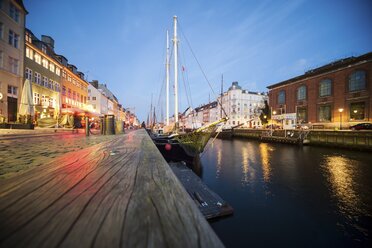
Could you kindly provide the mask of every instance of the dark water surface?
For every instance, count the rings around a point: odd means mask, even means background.
[[[326,148],[263,143],[249,140],[216,140],[208,145],[201,159],[203,181],[224,199],[231,204],[234,209],[234,215],[211,223],[212,227],[227,247],[371,247],[372,223],[372,153]]]

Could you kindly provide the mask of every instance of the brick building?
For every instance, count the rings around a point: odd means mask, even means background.
[[[296,123],[307,123],[327,128],[339,127],[342,123],[343,128],[362,122],[372,122],[372,103],[371,98],[372,88],[372,52],[357,57],[350,57],[336,61],[318,68],[310,70],[300,76],[268,86],[269,92],[269,103],[272,110],[273,114],[286,114],[295,113],[297,117]]]

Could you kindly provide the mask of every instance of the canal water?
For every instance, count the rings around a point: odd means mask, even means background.
[[[306,146],[302,147],[284,144],[262,143],[258,141],[246,140],[217,140],[208,145],[201,157],[201,176],[203,180],[210,188],[216,192],[234,208],[234,215],[211,223],[212,227],[223,242],[228,247],[371,247],[372,223],[372,153]]]

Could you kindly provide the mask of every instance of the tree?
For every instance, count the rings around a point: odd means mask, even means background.
[[[270,108],[266,99],[264,102],[264,107],[262,108],[261,109],[260,119],[263,125],[267,124],[271,118],[271,113]]]

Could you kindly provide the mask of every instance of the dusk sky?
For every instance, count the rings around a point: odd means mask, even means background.
[[[141,120],[145,120],[149,111],[152,93],[154,105],[159,109],[159,96],[165,77],[165,37],[167,28],[173,36],[172,25],[174,15],[178,15],[180,26],[180,48],[181,64],[185,69],[184,76],[186,83],[186,88],[190,87],[193,108],[215,97],[193,57],[182,33],[186,36],[216,94],[220,91],[221,75],[224,74],[224,89],[230,86],[232,81],[238,81],[243,88],[252,91],[267,91],[266,86],[300,75],[308,70],[345,57],[356,56],[372,51],[372,4],[371,0],[329,1],[231,1],[189,1],[161,0],[135,1],[115,0],[105,1],[83,0],[24,0],[28,13],[25,25],[39,38],[43,34],[52,36],[55,41],[55,51],[65,57],[87,76],[88,81],[95,79],[107,85],[125,107],[135,107],[135,112]],[[188,107],[183,80],[180,72],[180,112]],[[161,99],[165,98],[164,92]]]

